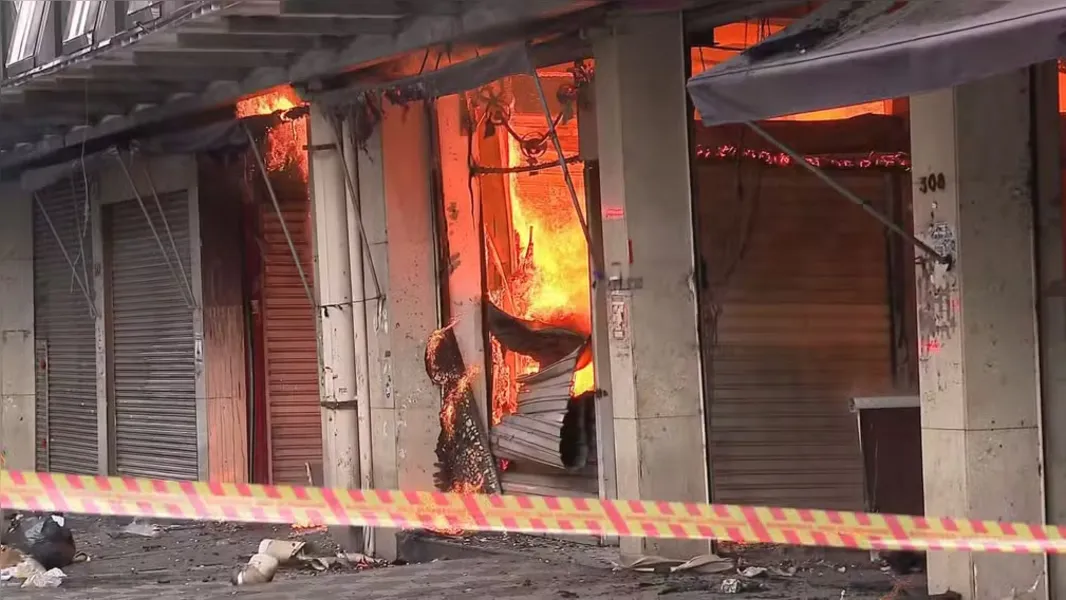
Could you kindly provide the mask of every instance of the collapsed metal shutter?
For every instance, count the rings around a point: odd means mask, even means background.
[[[272,483],[308,484],[308,471],[320,474],[322,465],[322,438],[319,402],[317,330],[314,310],[310,303],[276,212],[270,203],[260,205],[260,230],[264,247],[263,252],[264,269],[263,290],[264,347],[267,381],[267,398],[271,460]],[[313,285],[313,263],[310,204],[306,195],[294,194],[292,198],[282,200],[281,206],[287,227],[300,254],[302,266],[309,284]]]
[[[84,177],[79,173],[37,192],[45,211],[35,204],[33,209],[34,237],[34,304],[37,368],[36,427],[37,469],[71,473],[94,474],[98,472],[98,451],[95,323],[86,294],[78,283],[64,254],[65,250],[91,297],[93,293],[91,232]]]
[[[775,168],[747,161],[742,165],[705,163],[696,165],[700,254],[702,258],[701,328],[709,418],[708,438],[714,502],[856,510],[864,505],[863,469],[855,416],[849,412],[849,398],[892,392],[892,344],[885,233],[880,224],[801,169]],[[865,199],[882,204],[892,188],[885,172],[835,172],[832,176]]]
[[[170,261],[170,267],[137,201],[124,201],[107,207],[109,215],[114,398],[115,462],[117,472],[122,475],[194,480],[199,478],[197,435],[195,348],[192,310],[185,299],[184,282],[178,280],[178,263],[165,232],[165,226],[153,199],[146,197],[145,202]],[[187,193],[161,195],[161,204],[186,276],[191,281],[189,206]]]

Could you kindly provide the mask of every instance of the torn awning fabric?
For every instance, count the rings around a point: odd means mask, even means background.
[[[706,125],[753,121],[774,117],[915,94],[959,85],[1066,55],[1066,0],[913,0],[904,3],[893,0],[830,0],[824,6],[735,57],[692,78],[687,85],[690,94]]]

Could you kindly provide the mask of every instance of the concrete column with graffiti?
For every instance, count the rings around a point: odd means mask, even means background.
[[[939,261],[918,252],[916,271],[925,502],[927,515],[1038,522],[1043,518],[1042,460],[1035,281],[1030,72],[1023,70],[955,88],[911,97],[911,120],[914,232],[949,261]],[[965,598],[1000,598],[1035,587],[1040,595],[1046,593],[1044,560],[1040,557],[934,552],[929,556],[929,584],[931,592],[957,591]]]

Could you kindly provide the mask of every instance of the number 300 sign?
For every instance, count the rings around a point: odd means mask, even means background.
[[[934,192],[941,191],[946,188],[946,179],[944,173],[940,172],[935,172],[924,176],[920,176],[918,180],[918,187],[920,192],[924,194]]]

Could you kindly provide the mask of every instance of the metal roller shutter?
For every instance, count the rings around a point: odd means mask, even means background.
[[[322,458],[321,413],[319,407],[317,331],[314,312],[302,283],[276,213],[269,203],[260,206],[260,225],[265,249],[263,286],[266,372],[272,483],[307,484],[309,466],[313,472],[321,468]],[[304,196],[299,201],[291,200],[281,205],[287,227],[300,254],[304,273],[312,284],[313,265],[309,200]]]
[[[38,386],[36,408],[37,465],[39,469],[71,473],[94,474],[98,472],[98,453],[95,324],[88,299],[74,276],[63,249],[73,262],[91,297],[93,293],[91,233],[84,177],[80,173],[37,192],[45,211],[34,204],[34,304]]]
[[[856,510],[864,507],[863,469],[855,418],[849,411],[849,398],[892,391],[892,343],[885,233],[878,223],[814,178],[797,169],[775,168],[746,163],[740,170],[736,164],[698,165],[699,245],[713,293],[703,293],[701,319],[709,416],[708,438],[714,502]],[[872,172],[834,172],[835,179],[865,198],[880,203],[890,191],[886,173]]]
[[[108,206],[111,252],[111,293],[114,387],[115,461],[117,472],[122,475],[194,480],[199,476],[198,464],[195,347],[192,310],[185,299],[184,282],[176,280],[178,264],[165,233],[164,223],[153,200],[148,198],[145,203],[174,270],[169,266],[137,201],[127,201]],[[191,281],[189,207],[187,193],[166,194],[160,198],[186,276]]]

